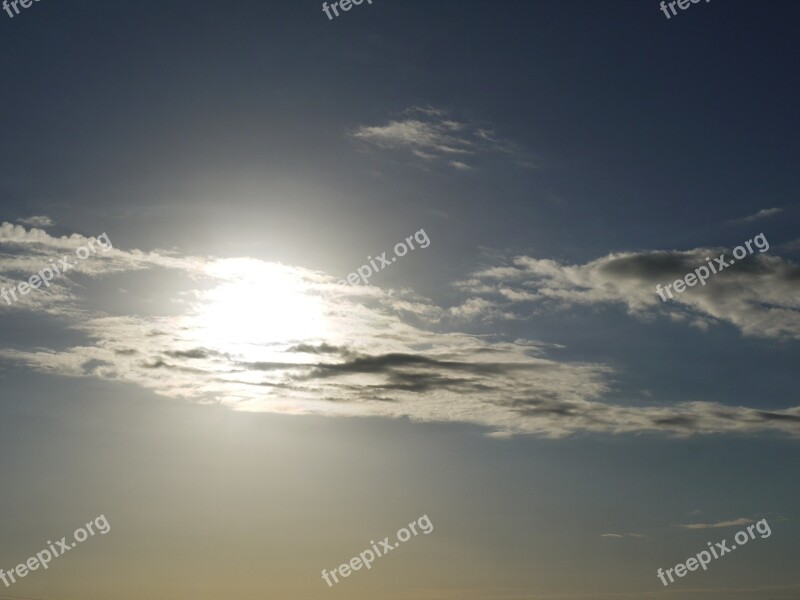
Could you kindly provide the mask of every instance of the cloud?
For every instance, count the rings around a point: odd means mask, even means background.
[[[729,224],[736,224],[749,223],[774,216],[783,212],[783,208],[770,208],[768,209],[763,209],[752,215],[742,218],[728,221]]]
[[[43,310],[60,318],[56,325],[83,339],[65,348],[63,332],[54,331],[52,344],[37,339],[37,348],[17,348],[5,341],[0,353],[2,361],[41,372],[68,377],[101,379],[139,386],[165,397],[217,403],[237,410],[274,412],[282,414],[406,418],[421,422],[473,423],[495,437],[528,434],[556,438],[583,432],[612,434],[652,432],[679,436],[774,431],[797,436],[800,432],[800,407],[776,411],[696,401],[667,406],[614,401],[616,370],[605,364],[552,359],[548,354],[553,346],[530,340],[504,341],[462,333],[448,326],[455,315],[411,291],[337,285],[336,278],[321,272],[252,259],[220,259],[115,248],[89,259],[75,282],[69,274],[57,290],[37,295],[37,302],[0,307],[9,313]],[[42,231],[3,224],[0,231],[0,267],[0,277],[7,278],[87,241],[83,236],[53,237]],[[120,309],[106,297],[121,286],[105,291],[106,296],[92,296],[96,281],[110,277],[121,284],[134,273],[140,290],[158,290],[158,277],[168,273],[173,286],[182,284],[182,292],[170,292],[170,311],[155,301],[156,312],[150,315],[144,301],[134,311]],[[593,268],[588,274],[566,272],[558,263],[522,261],[512,266],[508,285],[522,285],[534,272],[565,293],[607,293],[574,288],[572,278],[589,281],[599,273],[638,272],[642,267]],[[480,277],[491,288],[498,269]],[[438,319],[434,330],[417,324]],[[474,304],[477,315],[485,314],[484,307]],[[533,296],[561,298],[536,291]],[[411,313],[415,325],[404,320]]]
[[[800,249],[800,238],[797,239],[792,240],[784,244],[780,247],[782,251],[783,250],[788,252],[792,252]]]
[[[310,344],[300,344],[287,349],[288,352],[306,353],[313,354],[339,354],[346,355],[346,348],[334,346],[324,343],[315,346]]]
[[[639,538],[643,538],[643,535],[634,533],[626,534],[606,533],[608,534],[601,534],[600,537],[611,538],[621,538],[628,537]]]
[[[54,225],[54,221],[50,217],[46,216],[32,216],[30,217],[17,219],[17,222],[23,225],[31,226],[36,227],[45,227]]]
[[[206,359],[219,353],[201,348],[195,348],[188,350],[170,351],[166,351],[165,354],[173,358],[183,358]]]
[[[469,162],[490,155],[501,155],[512,159],[525,166],[532,166],[528,153],[515,143],[502,139],[494,134],[491,130],[466,121],[459,121],[449,117],[445,111],[430,107],[413,107],[403,112],[402,116],[383,125],[371,126],[361,125],[350,134],[352,138],[383,150],[409,153],[426,164],[442,162],[457,170],[466,171],[473,168]]]
[[[483,313],[512,314],[521,319],[537,305],[565,309],[577,305],[615,304],[625,306],[631,314],[639,317],[660,314],[704,330],[718,322],[729,322],[746,335],[774,338],[800,339],[800,266],[782,258],[758,253],[748,256],[709,278],[705,286],[697,284],[664,303],[656,292],[656,285],[666,285],[707,264],[707,259],[719,256],[725,250],[718,248],[699,248],[686,251],[652,251],[613,253],[584,264],[571,265],[548,259],[518,256],[508,265],[490,267],[476,272],[468,279],[455,283],[458,288],[471,295]]]
[[[80,247],[88,247],[95,239],[76,234],[59,237],[52,236],[43,230],[36,228],[27,229],[22,226],[5,222],[0,225],[0,289],[13,289],[44,269],[59,264],[60,259],[66,259],[71,266],[66,272],[59,273],[50,281],[50,285],[30,292],[25,296],[18,295],[15,302],[0,301],[0,314],[6,311],[36,311],[53,315],[72,316],[80,297],[82,283],[86,280],[105,276],[155,268],[175,269],[185,273],[202,273],[203,259],[187,257],[178,258],[162,251],[142,252],[138,250],[124,251],[116,248],[100,249],[83,259],[75,255]]]
[[[754,520],[747,518],[738,518],[738,519],[707,524],[703,523],[693,524],[677,524],[672,527],[678,527],[688,529],[703,529],[724,528],[748,525],[754,523]]]

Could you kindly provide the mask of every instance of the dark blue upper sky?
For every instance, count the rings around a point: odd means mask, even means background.
[[[81,2],[59,3],[42,1],[13,19],[3,19],[3,204],[12,212],[63,203],[78,221],[87,218],[76,211],[113,211],[132,204],[166,211],[171,204],[194,203],[201,226],[213,221],[196,186],[246,177],[254,183],[293,176],[325,189],[336,186],[364,193],[374,162],[351,151],[341,133],[362,123],[376,124],[413,105],[432,105],[483,121],[531,150],[542,170],[528,174],[499,169],[477,180],[443,182],[439,173],[425,175],[426,193],[403,173],[388,173],[389,189],[363,207],[353,198],[305,197],[294,211],[317,211],[331,217],[347,208],[380,222],[378,215],[401,215],[425,206],[431,193],[449,210],[465,214],[458,233],[486,244],[501,235],[511,244],[581,261],[608,249],[681,248],[701,238],[709,244],[728,243],[729,232],[710,229],[712,223],[749,215],[765,206],[790,204],[798,190],[790,166],[797,161],[797,37],[791,34],[800,9],[794,2],[699,4],[669,20],[648,2],[507,2],[492,7],[476,2],[380,2],[355,8],[332,22],[309,3],[218,2]],[[229,200],[231,226],[246,225],[236,211],[260,200],[243,196]],[[490,189],[503,209],[484,199]],[[775,235],[792,237],[788,222]],[[531,218],[542,224],[531,239]],[[330,227],[346,227],[341,216]]]

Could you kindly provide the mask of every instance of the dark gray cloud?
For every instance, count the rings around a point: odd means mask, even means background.
[[[173,358],[183,358],[204,359],[219,355],[219,353],[202,348],[195,348],[190,350],[170,351],[165,352],[166,355]]]
[[[347,349],[348,348],[332,345],[325,343],[317,345],[307,344],[301,344],[290,347],[285,351],[296,353],[323,354],[331,354],[346,355],[349,353]]]
[[[454,361],[437,360],[420,354],[389,353],[381,355],[360,357],[342,363],[332,364],[321,364],[317,365],[310,377],[328,377],[345,373],[377,373],[390,372],[394,369],[402,367],[423,367],[436,368],[449,371],[458,371],[484,375],[488,374],[499,375],[503,373],[505,369],[520,368],[534,368],[536,365],[505,365],[498,363],[470,363]]]

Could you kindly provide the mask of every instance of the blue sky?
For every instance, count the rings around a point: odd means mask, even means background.
[[[11,570],[52,540],[105,513],[112,529],[0,593],[44,600],[319,597],[445,600],[645,598],[783,600],[798,598],[796,505],[800,410],[795,393],[800,321],[798,159],[797,6],[791,2],[701,2],[667,20],[657,2],[373,0],[329,20],[316,2],[41,1],[2,22],[0,186],[0,287],[11,290],[62,257],[71,257],[73,269],[12,302],[0,300],[0,447],[6,492],[0,498],[0,569]],[[318,575],[425,513],[435,529],[330,589]],[[664,588],[656,574],[765,517],[773,533]],[[762,234],[752,253],[664,303],[655,291]],[[390,264],[363,286],[338,283],[383,252]],[[416,248],[396,257],[396,245],[410,238]]]

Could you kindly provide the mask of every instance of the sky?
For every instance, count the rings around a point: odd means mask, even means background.
[[[0,122],[0,515],[0,598],[47,600],[375,599],[398,600],[800,600],[797,570],[800,414],[796,372],[800,350],[800,220],[797,2],[720,0],[661,8],[656,0],[436,0],[368,0],[330,17],[319,2],[38,0],[0,11]],[[722,541],[738,546],[701,569],[686,562]],[[45,549],[54,556],[24,570],[16,569]],[[364,565],[385,538],[394,548]],[[55,551],[63,535],[70,556]]]

